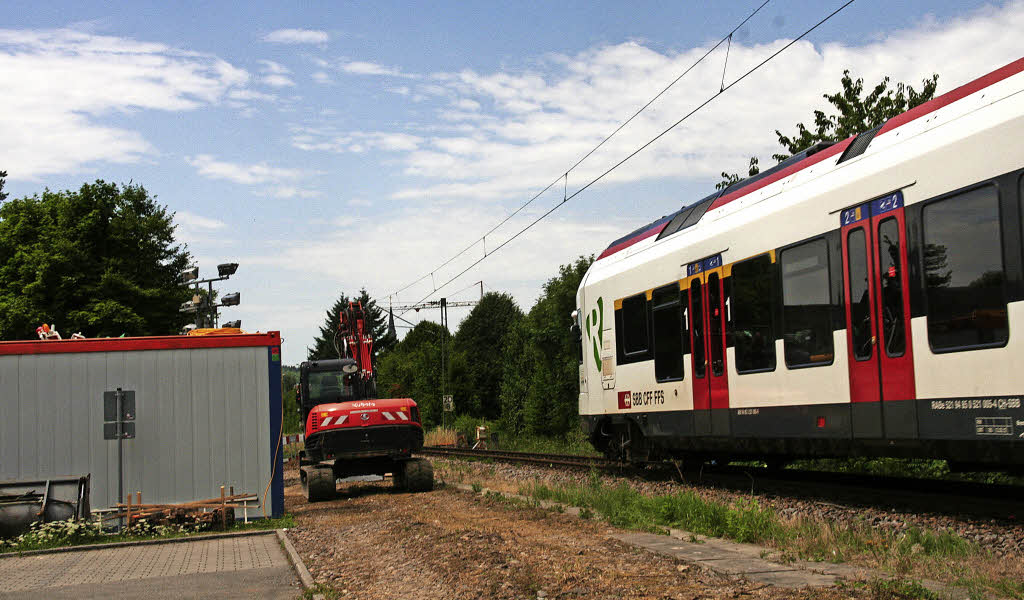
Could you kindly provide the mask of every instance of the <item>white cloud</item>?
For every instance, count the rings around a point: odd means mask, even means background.
[[[573,55],[546,56],[527,71],[482,73],[470,70],[429,75],[430,84],[416,85],[417,92],[452,98],[447,106],[436,110],[430,132],[405,145],[391,145],[405,174],[417,180],[393,193],[394,198],[466,197],[484,201],[526,196],[544,186],[583,155],[706,51],[704,47],[666,53],[634,41],[592,48]],[[722,170],[740,171],[752,154],[770,166],[770,155],[778,150],[774,129],[791,132],[797,122],[810,122],[813,110],[826,107],[821,93],[838,89],[844,68],[872,85],[884,76],[920,87],[921,79],[938,72],[941,93],[1020,57],[1019,31],[1024,28],[1024,2],[1018,0],[999,7],[988,7],[942,23],[927,19],[910,28],[878,36],[863,44],[799,42],[606,178],[609,182],[634,182],[669,177],[705,181],[716,179]],[[725,48],[714,54],[569,175],[569,192],[604,171],[718,91]],[[390,132],[378,130],[326,136],[308,132],[292,139],[296,148],[355,152],[378,146]],[[727,84],[790,41],[782,38],[765,44],[732,43],[725,80]],[[347,63],[353,72],[382,75],[404,74],[400,69],[367,63]],[[405,122],[402,130],[416,130],[417,124]]]
[[[340,133],[328,128],[300,127],[293,127],[292,145],[298,149],[313,151],[327,151],[341,153],[363,153],[371,149],[375,149],[392,152],[408,152],[414,150],[424,141],[422,137],[400,132],[356,132]]]
[[[314,198],[322,196],[321,192],[314,190],[303,189],[292,186],[277,186],[270,189],[270,193],[275,197],[284,199],[299,198]]]
[[[277,99],[276,96],[248,89],[237,89],[230,91],[227,95],[227,97],[233,100],[248,101],[253,101],[257,100],[262,101],[273,101]]]
[[[326,72],[318,71],[311,74],[311,77],[315,82],[323,84],[330,83],[331,81],[330,76]]]
[[[462,248],[481,227],[496,220],[493,212],[486,207],[465,205],[455,212],[445,205],[418,205],[417,210],[388,213],[367,218],[356,212],[328,220],[333,228],[329,233],[292,239],[285,245],[263,255],[245,257],[245,264],[273,268],[283,268],[310,276],[298,275],[310,281],[330,281],[335,288],[348,289],[363,286],[379,297],[423,275],[423,267],[433,267],[435,259],[449,256],[455,247]],[[537,278],[557,271],[557,267],[580,255],[598,251],[624,227],[634,226],[631,220],[596,224],[556,217],[545,223],[545,231],[534,230],[502,250],[499,259],[486,262],[447,288],[449,294],[480,278],[493,288],[512,291],[523,306],[528,307],[538,293]],[[482,248],[478,246],[436,273],[436,283],[441,284],[481,256]],[[429,277],[425,282],[403,293],[400,300],[417,300],[431,290]],[[387,248],[388,261],[358,259],[379,248]],[[509,223],[518,229],[536,215],[522,213]],[[504,240],[499,234],[487,241],[489,251]],[[416,319],[410,312],[405,318]]]
[[[210,231],[221,229],[225,227],[226,223],[217,219],[205,217],[186,211],[177,211],[175,214],[175,220],[177,225],[192,229]]]
[[[260,81],[264,84],[274,87],[286,87],[295,86],[295,82],[290,78],[284,75],[278,74],[271,74],[262,77]]]
[[[288,74],[292,72],[286,67],[274,61],[268,60],[259,60],[258,62],[262,65],[261,72],[273,74]]]
[[[329,36],[326,32],[318,30],[296,29],[279,29],[268,34],[263,38],[265,42],[287,44],[315,44],[320,45],[329,42]]]
[[[137,110],[188,111],[220,102],[232,91],[237,91],[248,82],[249,73],[213,56],[181,50],[162,44],[67,30],[0,30],[0,77],[5,85],[0,97],[0,129],[3,133],[0,158],[11,179],[35,179],[47,174],[81,171],[98,162],[133,163],[156,150],[138,131],[102,123],[102,118],[111,113],[122,113]]]
[[[186,211],[177,211],[174,216],[176,240],[193,246],[199,244],[205,245],[218,244],[223,244],[229,241],[225,237],[226,223],[217,219],[207,217]]]
[[[254,192],[264,193],[279,198],[287,199],[294,198],[310,198],[320,196],[320,192],[297,186],[295,181],[308,179],[321,173],[304,169],[273,167],[264,162],[256,164],[244,164],[222,161],[209,154],[203,154],[185,158],[186,162],[195,168],[200,176],[212,179],[217,179],[254,187]]]
[[[344,72],[351,74],[361,75],[384,76],[410,78],[419,78],[418,75],[403,73],[399,68],[389,67],[370,62],[356,61],[351,61],[341,65],[340,69]]]

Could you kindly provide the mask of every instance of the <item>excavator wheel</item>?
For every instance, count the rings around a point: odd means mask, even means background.
[[[393,475],[395,489],[400,491],[415,492],[429,491],[433,489],[433,470],[432,465],[427,459],[412,459],[401,462]]]
[[[315,502],[333,499],[336,495],[336,478],[332,468],[312,467],[304,467],[301,472],[303,490],[308,502]]]

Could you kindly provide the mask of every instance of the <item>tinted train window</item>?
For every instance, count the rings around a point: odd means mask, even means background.
[[[708,288],[708,312],[709,330],[710,360],[713,376],[719,376],[724,373],[724,345],[722,333],[723,326],[721,283],[718,273],[712,273],[708,278],[707,284]]]
[[[903,303],[902,274],[903,266],[901,262],[899,224],[895,218],[887,218],[878,224],[878,262],[880,270],[878,277],[881,296],[882,329],[880,342],[883,343],[887,356],[892,357],[900,356],[904,353],[906,345]]]
[[[926,205],[923,212],[924,230],[923,260],[927,298],[927,318],[929,342],[933,351],[1000,345],[1008,340],[1008,328],[997,189],[988,185]]]
[[[684,377],[682,336],[683,332],[679,287],[677,282],[654,291],[652,298],[652,314],[654,338],[654,357],[656,381],[680,380]]]
[[[733,329],[734,333],[736,369],[739,373],[774,369],[776,362],[774,336],[772,321],[774,290],[772,264],[768,254],[733,265],[732,272]]]
[[[691,308],[690,325],[693,337],[692,346],[694,365],[694,377],[703,379],[706,369],[703,303],[703,292],[702,285],[699,279],[695,279],[691,284],[690,289]]]
[[[623,347],[625,354],[636,354],[648,351],[649,341],[647,310],[647,302],[645,294],[640,294],[623,300],[622,304],[623,324]]]
[[[850,332],[855,360],[862,361],[870,359],[873,354],[871,312],[868,283],[866,236],[863,228],[858,228],[849,232],[847,240],[849,268],[848,279],[850,302]]]
[[[828,365],[833,361],[833,338],[832,333],[828,257],[826,242],[822,238],[784,250],[781,254],[780,260],[782,273],[783,301],[783,333],[785,358],[787,366]]]

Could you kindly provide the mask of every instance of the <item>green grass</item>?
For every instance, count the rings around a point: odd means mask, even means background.
[[[134,526],[128,531],[112,533],[100,530],[95,524],[82,522],[64,521],[34,524],[28,532],[16,538],[10,539],[0,539],[0,553],[16,553],[70,546],[78,546],[159,539],[169,539],[187,537],[199,537],[210,534],[294,527],[295,523],[293,516],[287,515],[277,519],[255,519],[246,524],[239,522],[225,530],[216,529],[200,531],[188,526],[154,526],[143,523]]]
[[[865,521],[850,523],[824,522],[809,519],[785,520],[754,499],[741,498],[729,503],[707,500],[689,490],[663,495],[644,495],[624,483],[609,486],[595,470],[587,483],[558,485],[534,483],[521,487],[518,493],[535,499],[579,507],[583,518],[599,517],[613,526],[664,534],[669,527],[691,532],[691,541],[697,540],[694,534],[760,544],[774,548],[774,560],[784,562],[799,559],[815,561],[844,562],[854,559],[865,561],[893,574],[894,579],[878,579],[867,584],[874,597],[894,600],[931,599],[936,597],[913,578],[934,578],[965,588],[976,598],[992,593],[1024,600],[1024,582],[1017,571],[1004,569],[1005,563],[976,544],[948,531],[934,531],[917,528],[894,532],[873,527]]]
[[[909,579],[876,579],[869,580],[867,587],[875,600],[939,600],[940,597],[923,586],[920,581]]]
[[[752,543],[768,541],[780,541],[787,536],[787,530],[773,511],[760,505],[756,500],[740,500],[730,505],[708,501],[689,491],[657,496],[647,496],[639,493],[625,483],[614,486],[605,485],[595,474],[588,484],[553,487],[537,483],[523,488],[522,493],[536,498],[577,506],[600,515],[604,520],[618,527],[661,533],[671,527],[680,528],[698,534]]]

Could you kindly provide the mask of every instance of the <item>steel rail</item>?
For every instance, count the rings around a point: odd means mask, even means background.
[[[442,456],[498,460],[505,462],[565,467],[623,470],[634,469],[667,469],[673,476],[681,475],[686,482],[694,485],[723,484],[733,487],[764,487],[765,483],[776,487],[781,484],[812,485],[816,488],[860,488],[882,493],[926,495],[945,498],[958,497],[987,500],[993,504],[1024,502],[1024,486],[903,477],[877,476],[849,473],[795,469],[774,469],[733,465],[706,465],[697,470],[687,467],[678,468],[674,462],[657,461],[635,464],[589,456],[535,453],[428,446],[423,448],[422,454]]]

